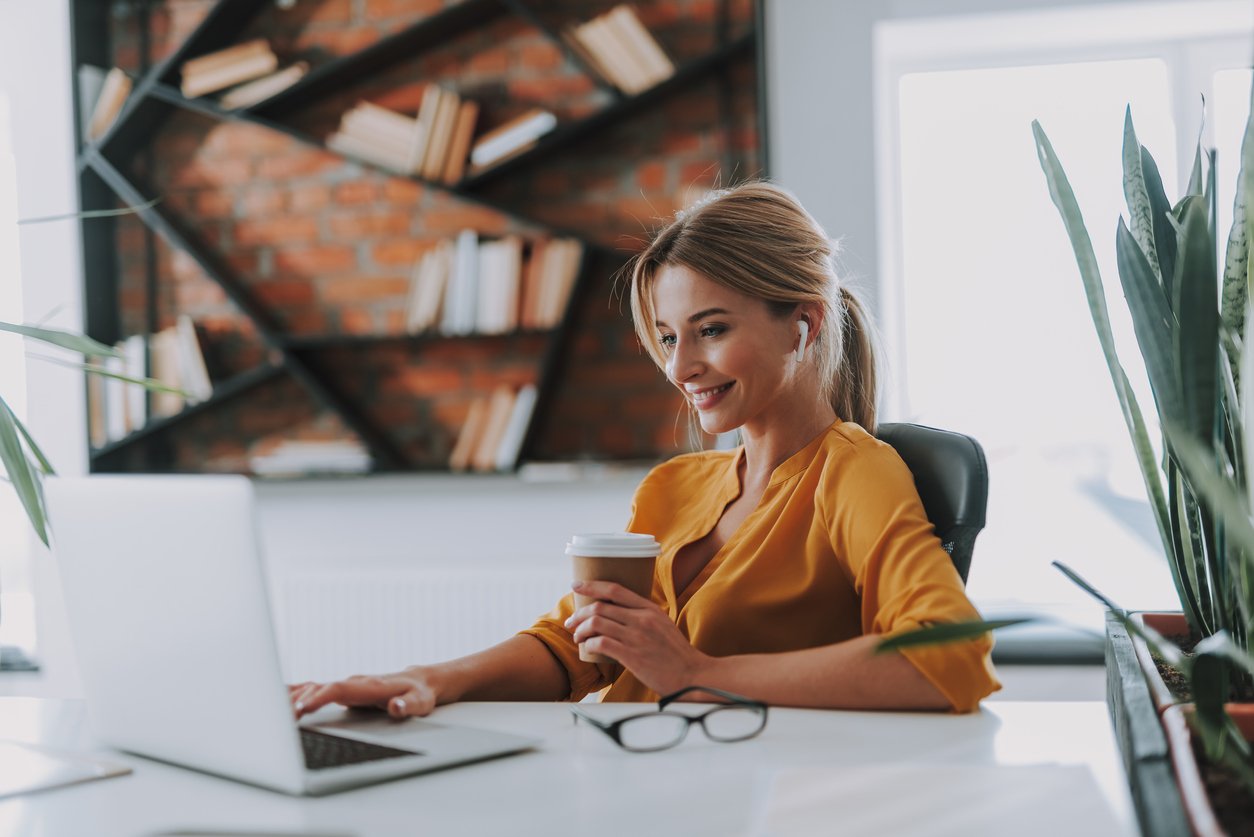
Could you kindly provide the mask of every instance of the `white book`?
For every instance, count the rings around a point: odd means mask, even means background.
[[[510,416],[496,454],[496,469],[507,470],[513,468],[521,452],[521,448],[534,410],[538,391],[534,385],[529,384],[521,387],[515,398]]]
[[[506,130],[493,131],[474,144],[471,153],[471,162],[476,166],[485,166],[536,140],[554,129],[557,124],[556,116],[552,112],[538,110],[509,126]]]
[[[236,87],[221,97],[218,104],[225,109],[234,109],[252,106],[271,98],[299,81],[309,70],[309,62],[299,61],[281,70]]]
[[[104,358],[103,367],[111,375],[105,378],[105,418],[106,436],[111,442],[127,435],[130,429],[128,421],[126,384],[113,375],[126,375],[125,357],[112,356]]]
[[[128,336],[123,342],[125,374],[130,378],[141,379],[146,378],[146,340],[144,335],[139,334]],[[125,384],[127,423],[132,430],[143,426],[147,420],[147,392],[144,387],[136,384]]]
[[[476,325],[478,290],[478,237],[476,231],[467,229],[459,234],[455,248],[454,262],[446,295],[444,317],[441,330],[444,334],[461,335],[473,333]]]
[[[500,241],[480,242],[478,264],[478,290],[477,299],[476,332],[486,334],[496,333],[499,329],[496,307],[499,303],[501,270],[500,257]]]
[[[201,349],[194,322],[188,314],[180,314],[176,321],[176,328],[180,377],[183,389],[188,392],[188,403],[196,403],[207,400],[212,396],[213,387]]]

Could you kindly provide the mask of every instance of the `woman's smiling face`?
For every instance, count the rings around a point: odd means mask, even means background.
[[[776,411],[785,409],[789,399],[779,397],[788,391],[795,374],[793,356],[800,332],[793,318],[774,316],[764,301],[731,290],[682,265],[665,265],[659,269],[652,289],[656,334],[666,356],[665,373],[696,410],[703,430],[710,434],[723,433],[745,425],[768,422]]]

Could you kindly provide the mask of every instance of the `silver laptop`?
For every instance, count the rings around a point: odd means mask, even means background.
[[[281,673],[261,562],[251,482],[239,476],[92,476],[48,479],[46,495],[68,616],[95,733],[103,742],[123,750],[287,793],[317,795],[529,749],[538,741],[502,733],[442,725],[417,719],[297,725]]]

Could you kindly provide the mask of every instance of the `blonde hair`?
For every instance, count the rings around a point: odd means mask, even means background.
[[[794,314],[799,303],[821,305],[824,315],[811,349],[816,355],[822,397],[830,403],[839,419],[855,422],[874,434],[876,422],[876,371],[874,346],[868,320],[860,300],[838,280],[834,266],[834,243],[789,191],[767,182],[750,182],[712,193],[706,200],[676,214],[675,220],[659,232],[631,266],[630,304],[637,336],[659,368],[665,369],[667,359],[656,337],[653,285],[662,266],[684,266],[730,289],[765,302],[772,313],[782,318]]]

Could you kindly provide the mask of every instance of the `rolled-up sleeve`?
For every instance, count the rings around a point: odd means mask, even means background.
[[[531,627],[518,633],[533,636],[542,642],[566,671],[570,685],[569,701],[578,701],[591,692],[597,691],[612,683],[621,672],[621,666],[614,664],[598,664],[582,661],[579,657],[579,650],[570,631],[565,628],[564,623],[574,611],[573,594],[568,594],[560,600],[550,612],[540,617]]]
[[[932,624],[980,619],[979,614],[966,595],[963,583],[927,518],[908,468],[891,447],[869,440],[840,468],[830,470],[832,478],[821,493],[829,503],[833,550],[844,564],[861,599],[861,627],[866,634],[894,635]],[[992,637],[987,635],[976,639],[907,649],[900,652],[943,694],[956,712],[974,711],[982,698],[1001,688],[991,664]]]

